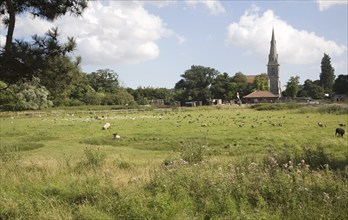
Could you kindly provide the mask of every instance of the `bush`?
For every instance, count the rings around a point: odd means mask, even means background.
[[[310,113],[317,112],[323,114],[327,114],[348,115],[348,105],[344,104],[325,104],[327,105],[322,105],[314,107],[315,106],[307,106],[298,110],[299,113]]]
[[[270,165],[272,164],[281,167],[285,167],[283,166],[290,167],[289,160],[293,167],[306,165],[306,167],[312,170],[326,169],[329,168],[336,170],[339,169],[344,170],[346,165],[348,167],[348,151],[345,159],[332,157],[334,156],[325,152],[323,146],[319,145],[315,148],[307,145],[302,145],[302,152],[294,151],[296,152],[290,152],[289,149],[293,149],[293,146],[284,145],[283,151],[279,152],[274,152],[270,151],[269,155],[264,158],[264,163]]]
[[[199,143],[195,143],[187,142],[181,146],[180,151],[180,155],[183,160],[189,163],[195,164],[203,161],[203,160],[206,155],[206,146],[203,145]]]
[[[101,167],[105,161],[106,157],[106,153],[100,150],[100,148],[95,148],[97,149],[91,148],[86,148],[84,151],[86,158],[86,162],[85,160],[84,165],[86,165],[94,168],[99,167]]]
[[[251,108],[259,111],[272,110],[282,110],[293,109],[297,109],[303,107],[303,104],[297,103],[271,103],[267,104],[260,104],[252,105]]]

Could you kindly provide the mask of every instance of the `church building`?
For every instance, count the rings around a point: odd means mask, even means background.
[[[247,103],[270,102],[276,102],[281,96],[281,88],[279,72],[278,53],[277,53],[275,36],[274,32],[273,28],[272,33],[270,49],[269,57],[267,67],[267,75],[268,75],[270,91],[255,91],[243,97],[246,101]],[[252,84],[254,80],[255,76],[253,75],[249,75],[251,76],[247,76],[247,78],[248,84]]]

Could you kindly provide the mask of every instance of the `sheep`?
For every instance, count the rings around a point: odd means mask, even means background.
[[[318,122],[318,126],[321,127],[326,127],[326,125],[321,123],[322,122]]]
[[[335,136],[339,136],[343,137],[343,136],[345,132],[345,130],[341,128],[336,128]]]
[[[118,133],[114,133],[113,136],[114,141],[115,140],[119,140],[121,138],[119,134],[118,136]]]
[[[111,124],[110,126],[110,123],[107,122],[107,124],[106,122],[102,128],[102,130],[108,130],[106,129],[110,128]]]

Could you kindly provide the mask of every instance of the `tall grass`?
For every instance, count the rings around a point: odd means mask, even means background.
[[[309,113],[316,112],[324,114],[324,113],[331,114],[344,115],[348,115],[348,105],[346,104],[329,104],[325,105],[321,105],[316,107],[310,106],[308,106],[304,108],[299,109],[298,112],[303,113]]]
[[[237,161],[217,161],[209,157],[198,163],[181,162],[168,164],[164,163],[151,168],[148,180],[141,177],[131,177],[123,186],[117,179],[121,172],[127,171],[132,172],[125,163],[104,160],[104,149],[85,149],[85,158],[81,158],[79,162],[68,165],[63,161],[44,163],[37,161],[29,164],[16,160],[2,162],[1,166],[0,219],[227,219],[348,219],[348,157],[342,162],[347,166],[336,170],[324,165],[336,160],[320,148],[306,148],[296,154],[290,154],[284,151],[271,152],[262,158],[246,157]],[[176,156],[179,161],[184,161],[186,149],[182,149]],[[194,155],[201,159],[199,151],[193,150]],[[310,158],[319,158],[316,166]],[[192,148],[201,148],[199,144],[192,144]]]
[[[327,114],[320,114],[316,112],[300,113],[296,110],[262,111],[255,111],[251,109],[206,108],[186,109],[169,112],[117,113],[106,114],[103,121],[89,115],[60,115],[33,118],[25,117],[1,117],[0,176],[0,219],[347,219],[348,207],[348,153],[346,149],[347,137],[335,137],[334,132],[339,123],[344,123],[347,115]],[[108,121],[113,126],[108,130],[101,130],[102,125]],[[122,137],[115,141],[111,135],[116,132]],[[322,128],[317,125],[319,121],[327,126]]]

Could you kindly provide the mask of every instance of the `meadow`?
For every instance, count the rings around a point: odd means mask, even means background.
[[[253,108],[225,107],[178,108],[142,111],[95,111],[75,112],[64,110],[32,116],[11,114],[1,114],[1,146],[0,219],[348,219],[348,146],[347,133],[343,138],[334,136],[339,123],[348,124],[347,105],[332,108],[314,107],[298,108],[298,106],[267,110],[268,105]],[[106,121],[112,125],[109,130],[101,130]],[[116,132],[121,138],[116,140],[112,137]],[[318,126],[319,122],[325,126]]]

